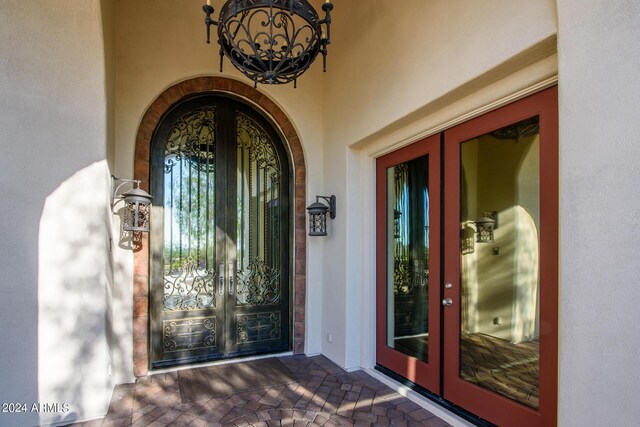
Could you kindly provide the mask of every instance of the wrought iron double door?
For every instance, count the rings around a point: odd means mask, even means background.
[[[150,245],[150,363],[153,368],[290,349],[289,331],[290,311],[289,169],[287,157],[281,140],[270,124],[250,107],[232,99],[216,95],[203,95],[181,102],[163,118],[154,135],[151,156],[151,188],[154,199]]]

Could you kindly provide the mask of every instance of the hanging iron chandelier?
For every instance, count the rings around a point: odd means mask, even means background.
[[[326,18],[321,19],[316,11],[307,0],[227,0],[221,8],[218,22],[210,17],[215,11],[208,0],[204,7],[207,36],[207,43],[210,43],[210,28],[212,24],[218,26],[218,43],[220,47],[220,71],[222,71],[223,61],[225,54],[235,67],[257,84],[285,84],[293,81],[295,88],[297,78],[309,68],[320,52],[323,56],[323,71],[326,71],[327,47],[330,43],[330,31],[332,4],[330,0],[325,0],[322,6]]]

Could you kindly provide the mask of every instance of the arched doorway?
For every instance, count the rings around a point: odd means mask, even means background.
[[[285,321],[280,323],[288,325],[280,332],[279,345],[271,347],[262,343],[257,348],[245,345],[233,350],[218,348],[217,352],[209,354],[194,354],[184,360],[199,361],[237,355],[258,353],[290,348],[296,353],[304,352],[304,314],[306,282],[305,186],[305,172],[304,157],[297,133],[284,112],[266,96],[255,89],[238,81],[217,77],[202,77],[181,82],[167,89],[148,108],[143,118],[137,135],[135,161],[135,178],[143,181],[143,187],[154,181],[151,175],[152,139],[164,120],[182,104],[198,98],[223,99],[232,104],[240,106],[261,129],[270,128],[271,136],[281,139],[279,158],[288,159],[289,195],[288,234],[280,238],[290,247],[287,277],[289,294]],[[156,319],[153,312],[154,296],[152,290],[154,249],[153,236],[150,241],[143,235],[140,247],[134,254],[134,372],[136,376],[145,375],[153,359],[153,343],[149,334],[153,332],[153,324]],[[262,331],[266,325],[256,321],[259,313],[262,320],[271,321],[270,315],[265,318],[259,309],[254,309],[254,320],[247,316],[247,324]],[[254,278],[266,270],[260,265],[233,277],[234,285],[239,278],[250,275]],[[238,327],[238,315],[245,315],[233,312],[236,323],[226,328],[226,334],[235,334],[237,339],[242,332]],[[229,263],[236,260],[224,260],[226,294],[228,295],[228,279]],[[253,250],[259,247],[263,254],[268,252],[272,262],[275,248],[257,245]],[[217,259],[215,271],[217,281],[221,270]],[[265,223],[265,210],[261,209],[262,229]],[[267,209],[266,217],[273,218],[272,212]],[[169,364],[175,364],[175,358],[172,362],[162,359]],[[246,261],[251,258],[246,250]],[[237,273],[241,266],[233,267]],[[251,340],[248,332],[247,341]]]
[[[151,156],[151,193],[154,198],[150,244],[150,294],[151,368],[269,352],[284,351],[290,349],[289,334],[290,255],[289,240],[290,207],[289,194],[289,164],[283,144],[273,127],[252,108],[227,96],[207,94],[187,98],[172,108],[161,121],[153,137]]]

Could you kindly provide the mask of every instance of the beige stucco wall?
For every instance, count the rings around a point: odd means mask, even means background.
[[[244,77],[225,60],[224,72],[220,74],[218,50],[214,41],[210,46],[205,43],[204,15],[201,0],[192,0],[176,2],[145,0],[136,1],[118,0],[116,4],[117,35],[116,40],[117,63],[116,68],[116,90],[115,169],[118,176],[133,177],[135,138],[139,123],[149,104],[166,88],[180,81],[197,76],[226,76],[251,84],[250,80]],[[268,87],[261,85],[257,88],[267,95],[287,113],[300,137],[305,154],[307,177],[307,192],[309,204],[315,194],[323,194],[322,177],[322,84],[323,78],[321,62],[317,62],[299,81],[296,90],[292,85]],[[118,359],[120,368],[116,378],[120,381],[130,381],[132,377],[132,350],[131,343],[133,268],[132,263],[133,257],[131,250],[119,248],[116,241],[115,268],[115,319],[114,330],[119,349]],[[322,283],[321,252],[322,239],[310,238],[308,242],[307,269],[306,353],[312,354],[320,352],[319,338],[322,303],[321,290]],[[213,2],[217,14],[221,2]]]
[[[484,0],[470,8],[465,0],[404,1],[335,0],[334,28],[327,75],[322,74],[317,63],[300,81],[298,90],[288,87],[260,88],[285,110],[301,135],[307,158],[308,194],[338,194],[338,218],[330,223],[330,237],[309,240],[307,335],[307,353],[322,352],[346,368],[373,366],[373,160],[376,156],[536,88],[551,84],[559,66],[560,90],[560,333],[559,425],[627,425],[640,418],[637,358],[640,348],[635,325],[639,323],[637,274],[638,208],[638,122],[640,7],[636,0],[605,1],[558,0],[558,58],[555,54],[556,4],[550,0]],[[144,110],[163,89],[188,77],[218,73],[215,48],[205,45],[200,0],[175,2],[71,0],[63,7],[56,1],[3,0],[0,16],[0,126],[0,194],[6,202],[0,221],[0,256],[3,262],[0,368],[0,402],[72,403],[72,414],[0,414],[1,425],[26,425],[103,415],[113,381],[131,381],[132,255],[115,241],[113,287],[109,255],[108,164],[117,176],[132,177],[134,137]],[[243,79],[226,63],[224,75]],[[109,363],[113,363],[115,378],[106,375]],[[109,315],[113,320],[113,336],[108,331]]]
[[[638,72],[640,68],[640,4],[637,0],[595,1],[558,0],[559,36],[560,198],[560,271],[559,426],[635,425],[640,417],[640,377],[638,368],[640,349],[638,336],[640,289],[639,282],[640,194],[638,190],[640,153],[640,78]]]
[[[327,191],[338,195],[340,215],[333,223],[332,233],[324,242],[325,275],[323,279],[323,298],[333,304],[326,304],[322,321],[322,352],[346,368],[373,365],[373,331],[374,233],[373,167],[375,157],[416,139],[417,135],[433,133],[444,124],[463,119],[475,110],[553,78],[557,70],[555,53],[556,15],[554,1],[498,0],[474,2],[472,8],[467,0],[408,0],[400,3],[391,1],[336,0],[329,63],[333,67],[325,78],[324,105],[324,184]],[[325,338],[329,334],[334,335],[332,344]]]
[[[4,0],[0,7],[0,137],[3,154],[0,161],[0,192],[5,208],[0,218],[0,258],[2,262],[2,327],[0,331],[0,402],[26,403],[28,413],[0,413],[0,425],[27,426],[102,416],[106,411],[112,387],[108,374],[109,356],[105,315],[110,269],[108,247],[109,222],[106,126],[105,61],[100,1],[96,0],[72,0],[63,5],[55,0],[32,1]],[[69,404],[69,412],[31,412],[33,404]]]

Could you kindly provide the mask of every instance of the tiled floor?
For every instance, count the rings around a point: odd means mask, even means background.
[[[515,343],[485,334],[461,332],[460,349],[461,378],[514,400],[523,404],[537,409],[539,405],[539,342],[535,340]],[[395,348],[399,351],[422,360],[427,360],[428,340],[428,335],[406,338],[395,339]]]
[[[286,385],[275,386],[191,403],[182,403],[177,373],[157,374],[138,379],[136,384],[120,385],[115,389],[108,415],[101,421],[93,421],[83,426],[101,425],[106,427],[135,426],[300,426],[423,426],[442,427],[448,424],[413,402],[395,392],[363,371],[346,372],[322,356],[310,357],[299,355],[279,359],[298,377],[299,381]]]
[[[460,343],[461,367],[461,378],[479,385],[523,404],[537,409],[539,405],[539,341],[532,341],[513,343],[489,335],[478,333],[470,334],[463,332]]]

